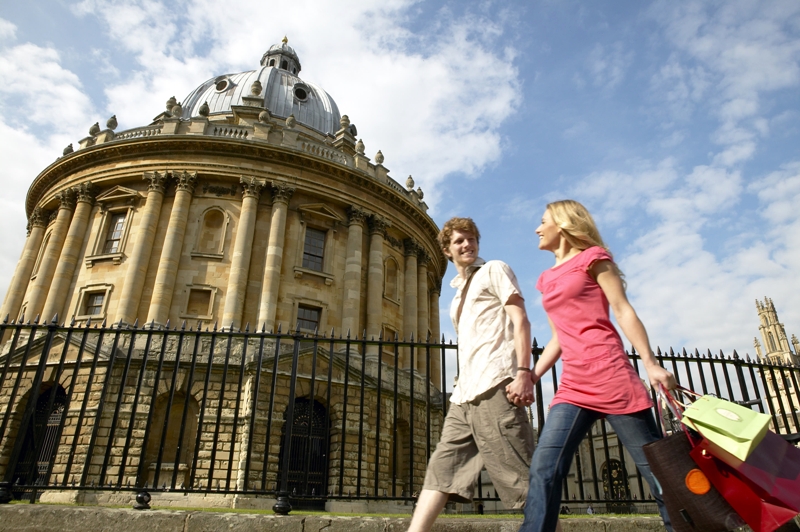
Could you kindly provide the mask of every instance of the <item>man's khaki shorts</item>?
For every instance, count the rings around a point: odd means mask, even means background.
[[[470,402],[461,404],[451,404],[443,426],[442,437],[429,461],[423,488],[448,493],[452,502],[468,502],[472,500],[479,475],[484,465],[499,496],[507,508],[523,508],[527,495],[530,463],[534,448],[533,431],[524,408],[517,407],[506,399],[505,387],[509,380],[486,392]]]

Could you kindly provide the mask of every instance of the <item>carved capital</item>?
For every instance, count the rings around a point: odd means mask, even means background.
[[[85,203],[93,204],[95,200],[97,190],[95,186],[90,182],[85,182],[73,187],[77,202],[87,202]]]
[[[423,248],[420,244],[417,251],[418,266],[423,266],[427,267],[430,262],[431,257]]]
[[[172,176],[176,180],[176,184],[177,190],[184,190],[192,194],[194,191],[197,181],[197,172],[188,172],[184,171],[182,172],[173,172]]]
[[[152,172],[146,172],[143,176],[143,180],[149,181],[148,187],[148,191],[155,191],[160,192],[164,194],[167,177],[166,173]]]
[[[357,205],[352,205],[347,209],[347,213],[349,218],[349,224],[352,225],[356,224],[364,226],[363,225],[369,213]]]
[[[242,176],[240,180],[243,190],[243,197],[253,197],[257,199],[260,197],[262,191],[265,187],[265,183],[253,177]]]
[[[436,293],[437,295],[441,295],[442,281],[441,279],[437,279],[431,284],[433,285],[429,287],[432,293]]]
[[[45,212],[40,208],[36,207],[33,211],[28,221],[29,229],[35,226],[46,227],[47,223],[47,216]]]
[[[295,188],[288,185],[284,183],[276,182],[272,182],[272,188],[273,202],[279,202],[288,203],[291,197],[295,191]]]
[[[71,189],[67,189],[55,194],[56,198],[59,202],[59,209],[73,210],[75,206],[75,192]]]
[[[382,217],[378,215],[371,215],[369,218],[369,226],[370,234],[384,234],[386,230],[390,225],[389,221]]]
[[[405,256],[409,256],[418,255],[422,248],[420,244],[416,240],[412,238],[408,238],[403,241],[404,248],[404,252]]]

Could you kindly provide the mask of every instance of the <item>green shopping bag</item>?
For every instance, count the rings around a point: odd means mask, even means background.
[[[741,460],[745,461],[753,449],[759,444],[766,434],[770,420],[770,415],[760,413],[748,408],[713,396],[705,395],[692,403],[686,408],[683,415],[685,419],[691,420],[694,424],[685,423],[692,428],[696,429],[707,439]]]

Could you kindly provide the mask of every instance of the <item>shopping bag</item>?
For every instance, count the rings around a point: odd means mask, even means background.
[[[746,460],[742,461],[712,442],[708,442],[708,451],[731,468],[736,476],[753,489],[760,497],[777,501],[800,514],[800,450],[787,442],[780,436],[772,432],[768,431],[762,440]]]
[[[704,438],[690,452],[691,456],[708,479],[751,528],[756,532],[772,532],[795,517],[797,512],[786,507],[781,503],[771,498],[764,499],[758,494],[746,483],[736,475],[736,471],[724,462],[713,455],[710,449],[710,442]]]
[[[671,435],[646,445],[642,447],[652,471],[662,488],[662,497],[675,532],[723,532],[737,528],[745,524],[739,515],[723,497],[711,484],[690,456],[692,445],[685,431],[679,431]]]
[[[705,395],[687,406],[683,413],[683,417],[693,422],[689,426],[696,429],[707,439],[741,460],[745,460],[756,446],[760,443],[767,431],[770,419],[768,415],[756,412],[751,409],[713,396]]]

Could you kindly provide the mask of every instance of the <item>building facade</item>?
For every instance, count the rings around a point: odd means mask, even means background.
[[[373,339],[439,339],[439,296],[447,262],[436,242],[438,229],[410,175],[402,186],[390,176],[380,151],[370,160],[354,126],[322,88],[300,78],[300,58],[285,38],[265,52],[257,69],[209,78],[180,103],[173,97],[151,124],[117,133],[115,116],[101,129],[99,124],[34,179],[27,196],[28,236],[1,311],[13,321],[84,325],[105,322],[111,329],[167,331],[188,323],[190,328],[224,332],[261,331]],[[249,433],[234,430],[227,476],[243,458],[248,438],[260,438],[258,453],[280,452],[281,427],[270,428],[259,405],[269,401],[269,419],[280,423],[290,402],[307,417],[314,415],[330,428],[325,445],[348,447],[347,425],[337,415],[370,418],[364,403],[386,401],[382,417],[393,409],[401,417],[381,422],[408,437],[385,445],[369,432],[352,444],[394,454],[392,465],[374,458],[372,468],[397,469],[397,446],[406,441],[422,450],[433,426],[437,437],[443,408],[434,406],[434,421],[414,431],[414,381],[419,391],[429,382],[436,394],[442,388],[440,354],[395,344],[319,347],[304,344],[293,376],[296,393],[289,398],[290,382],[270,372],[292,367],[278,347],[265,351],[261,367],[231,351],[231,361],[210,350],[213,341],[200,342],[197,374],[190,374],[189,361],[179,362],[177,344],[163,339],[167,367],[174,361],[174,370],[157,373],[151,344],[124,333],[112,346],[111,332],[85,347],[63,333],[41,352],[48,366],[66,368],[47,372],[38,384],[27,353],[7,338],[2,357],[7,369],[0,400],[8,414],[0,444],[0,473],[23,484],[37,476],[33,471],[15,472],[15,460],[41,445],[36,427],[57,411],[84,423],[66,422],[53,451],[56,463],[70,461],[82,429],[111,457],[115,439],[92,428],[104,422],[102,403],[117,401],[115,419],[122,431],[155,416],[163,443],[184,444],[185,462],[168,464],[183,477],[192,458],[185,441],[204,442],[203,416],[217,416],[214,431],[252,415],[266,424]],[[340,410],[353,377],[370,384],[357,412]],[[139,413],[128,408],[126,372],[138,366],[141,377]],[[331,381],[314,389],[314,374],[335,366]],[[136,453],[147,461],[153,441],[138,440]],[[401,370],[392,383],[378,375],[378,366]],[[344,462],[330,463],[325,478],[341,478]],[[418,456],[415,469],[408,484],[424,473],[425,456]],[[221,405],[231,402],[242,407],[235,420]],[[46,394],[51,412],[31,413]],[[190,419],[190,433],[174,432],[184,418]],[[17,369],[19,393],[10,387]],[[237,336],[240,351],[251,341]],[[351,364],[361,371],[344,371]]]

